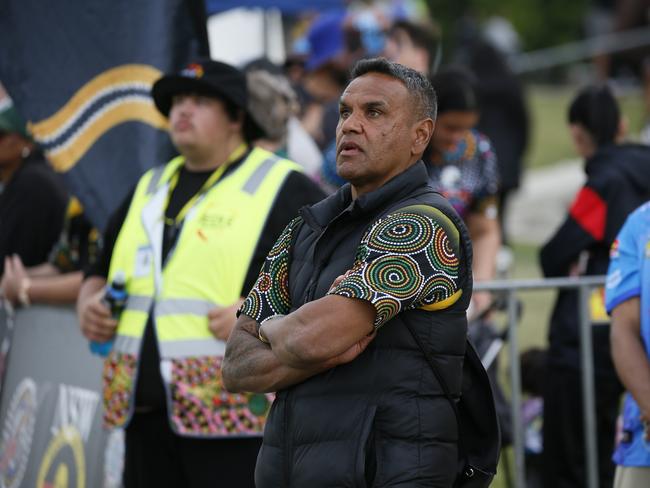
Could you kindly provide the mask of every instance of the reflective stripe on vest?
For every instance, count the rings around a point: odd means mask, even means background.
[[[147,194],[151,194],[155,193],[155,191],[164,173],[166,166],[160,166],[153,169],[152,173],[147,189]]]
[[[150,309],[153,302],[153,298],[148,296],[134,295],[129,295],[127,301],[126,306],[126,310],[133,311],[148,312]]]
[[[211,341],[199,340],[186,340],[184,341],[169,341],[161,343],[161,349],[160,354],[170,359],[201,356],[223,356],[225,352],[226,342],[218,340]],[[123,353],[127,354],[138,355],[142,340],[143,339],[134,337],[122,335],[117,335],[114,347]]]

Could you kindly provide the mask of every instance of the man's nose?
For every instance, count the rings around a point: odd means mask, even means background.
[[[344,119],[340,119],[340,125],[341,131],[345,133],[348,132],[362,132],[362,124],[360,118],[354,112],[350,114]]]
[[[185,114],[192,110],[192,109],[195,104],[191,97],[183,97],[174,102],[174,108],[176,108],[178,112]]]

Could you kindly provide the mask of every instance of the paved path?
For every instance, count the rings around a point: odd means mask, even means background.
[[[527,171],[523,179],[521,187],[511,198],[506,215],[506,228],[511,241],[539,245],[546,241],[553,233],[562,221],[573,198],[585,179],[582,160],[573,159],[559,162],[551,167]]]

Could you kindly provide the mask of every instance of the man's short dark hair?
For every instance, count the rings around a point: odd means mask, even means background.
[[[428,67],[431,71],[438,61],[440,54],[440,35],[436,26],[431,24],[419,23],[413,22],[405,19],[401,19],[394,22],[391,26],[388,32],[388,37],[393,37],[400,31],[406,33],[413,45],[426,51],[428,55]]]
[[[437,112],[437,98],[433,87],[427,77],[415,70],[394,62],[390,61],[385,58],[374,58],[361,60],[354,66],[351,75],[351,80],[369,73],[377,73],[386,75],[394,78],[402,82],[407,88],[413,103],[415,109],[415,113],[420,119],[429,118],[435,120]]]
[[[568,113],[568,123],[573,124],[579,124],[590,134],[596,146],[603,146],[614,142],[618,133],[621,115],[619,106],[611,90],[608,85],[601,84],[584,87],[572,101]]]

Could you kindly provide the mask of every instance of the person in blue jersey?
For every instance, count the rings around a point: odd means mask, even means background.
[[[647,202],[629,216],[613,244],[610,253],[610,262],[606,287],[606,307],[611,316],[611,343],[612,357],[619,377],[627,389],[624,403],[622,431],[618,437],[613,459],[617,466],[614,484],[614,488],[627,488],[650,486],[650,202]]]

